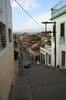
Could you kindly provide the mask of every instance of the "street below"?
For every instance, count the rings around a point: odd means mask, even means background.
[[[28,68],[24,68],[24,64],[26,63],[27,64],[31,62],[26,52],[22,46],[21,50],[22,56],[23,65],[22,65],[20,70],[18,72],[16,76],[15,82],[13,86],[12,93],[11,91],[11,96],[10,100],[66,100],[66,73],[64,73],[58,68],[54,68],[50,66],[41,65],[33,64],[29,67],[31,68],[26,69]]]

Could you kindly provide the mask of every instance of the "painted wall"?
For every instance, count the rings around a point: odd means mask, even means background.
[[[50,51],[48,51],[48,48],[45,48],[50,46],[44,45],[46,46],[44,48],[40,47],[40,60],[41,64],[50,65],[51,65],[49,62],[49,56],[51,56],[51,50],[51,46],[49,49],[50,49]],[[51,62],[51,59],[50,60]]]
[[[1,8],[2,8],[2,12],[0,14],[0,21],[2,21],[5,25],[6,23],[6,9],[5,0],[0,0]]]
[[[12,21],[11,8],[9,0],[0,0],[0,2],[2,6],[2,14],[0,11],[0,20],[4,25],[5,23],[6,29],[5,33],[6,35],[7,44],[5,48],[0,49],[0,100],[8,100],[9,92],[10,94],[11,84],[13,84],[15,75],[14,74],[14,54],[13,41],[10,42],[12,43],[9,43],[9,38],[8,33],[9,35],[8,30],[9,27],[12,31]],[[12,35],[12,39],[13,39],[13,33]]]
[[[57,39],[55,40],[57,41],[56,44],[57,49],[56,52],[57,57],[56,58],[56,63],[57,61],[56,66],[59,65],[61,66],[59,67],[62,67],[61,63],[62,61],[61,52],[64,51],[66,52],[66,14],[63,15],[57,18],[52,20],[53,21],[57,22],[56,23],[56,33],[57,31],[56,35]],[[60,26],[62,22],[65,22],[65,43],[60,43]],[[54,65],[54,49],[55,45],[54,47],[54,42],[55,41],[51,40],[51,45],[52,43],[51,48],[52,48],[51,51],[52,52],[51,55],[51,63],[53,67]],[[62,11],[62,10],[61,9],[61,11]],[[53,37],[52,36],[52,38],[53,38]],[[65,62],[66,62],[66,61],[65,60]],[[66,68],[66,65],[65,66]]]
[[[1,8],[2,8],[2,12],[0,12],[0,21],[1,21],[6,25],[8,21],[8,25],[11,29],[12,27],[12,12],[10,2],[10,0],[0,0]],[[8,20],[7,21],[7,19],[8,19]]]
[[[7,100],[9,93],[10,92],[11,84],[13,84],[14,78],[14,62],[13,49],[13,45],[11,44],[10,48],[6,48],[2,51],[0,51],[0,100]]]

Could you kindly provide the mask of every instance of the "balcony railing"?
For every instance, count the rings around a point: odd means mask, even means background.
[[[52,8],[51,9],[52,14],[61,8],[66,5],[66,0],[62,0]]]

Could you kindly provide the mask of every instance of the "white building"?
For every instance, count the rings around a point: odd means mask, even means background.
[[[10,2],[9,0],[0,0],[0,100],[8,100],[9,93],[10,91],[12,83],[13,85],[14,77],[14,56],[13,43],[12,28],[12,14]]]
[[[56,24],[56,48],[57,46],[56,51],[56,57],[57,55],[56,60],[56,66],[60,66],[60,68],[66,68],[66,0],[61,0],[63,1],[59,2],[59,4],[58,4],[53,8],[51,10],[52,12],[51,17],[51,21],[54,22],[55,20]],[[54,65],[54,55],[55,57],[54,52],[55,44],[54,46],[55,43],[53,39],[51,41],[51,53],[52,51],[51,56],[51,63],[53,67]],[[59,8],[59,5],[62,5],[63,3],[64,5]],[[54,38],[53,35],[52,38]]]
[[[40,63],[43,64],[47,65],[51,65],[51,46],[47,45],[44,46],[46,47],[40,47]]]

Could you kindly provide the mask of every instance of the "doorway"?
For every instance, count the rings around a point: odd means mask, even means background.
[[[65,67],[65,53],[66,52],[62,51],[62,67]]]

